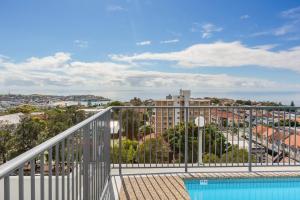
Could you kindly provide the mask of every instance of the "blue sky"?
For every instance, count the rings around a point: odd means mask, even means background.
[[[36,0],[18,1],[14,0],[8,1],[0,0],[0,92],[5,93],[9,91],[17,93],[53,93],[57,94],[90,93],[107,95],[117,99],[139,95],[144,97],[163,96],[170,92],[175,92],[180,88],[190,88],[198,94],[207,92],[220,93],[231,93],[244,91],[255,92],[275,92],[292,91],[296,95],[300,88],[300,1],[292,0],[253,0],[249,1],[231,0],[195,0],[191,1],[171,0],[127,0],[119,1],[109,0],[95,1],[64,0],[40,1]]]

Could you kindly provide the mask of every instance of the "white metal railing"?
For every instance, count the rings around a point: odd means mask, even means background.
[[[0,188],[1,193],[0,198],[5,200],[16,199],[22,200],[27,199],[33,200],[38,199],[58,200],[59,199],[96,199],[105,198],[109,198],[109,194],[106,193],[106,186],[110,179],[110,147],[109,143],[110,137],[110,129],[109,125],[110,119],[110,107],[104,111],[100,112],[54,137],[30,150],[7,162],[0,166],[0,179],[3,183],[3,188]],[[24,185],[27,189],[29,184],[31,190],[24,190]]]
[[[86,200],[97,199],[115,199],[109,187],[111,168],[117,168],[122,175],[122,170],[130,168],[183,168],[187,173],[189,168],[212,167],[247,167],[250,172],[252,167],[265,166],[299,166],[298,143],[298,124],[297,107],[265,107],[235,106],[231,107],[221,106],[202,106],[178,107],[155,106],[125,107],[110,107],[100,112],[43,143],[0,166],[0,200],[18,199],[22,200],[49,199],[75,200],[82,199]]]
[[[252,167],[277,165],[282,166],[299,166],[299,155],[285,146],[300,146],[296,139],[300,136],[300,132],[297,132],[298,120],[297,111],[298,107],[238,106],[191,106],[187,107],[183,106],[151,106],[149,107],[112,107],[112,118],[120,123],[122,128],[117,130],[111,139],[112,147],[112,166],[119,169],[119,173],[122,173],[122,169],[131,168],[184,168],[187,173],[189,168],[210,167],[247,167],[251,171]],[[265,136],[267,140],[263,139]]]

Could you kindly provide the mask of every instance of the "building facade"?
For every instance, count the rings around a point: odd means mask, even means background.
[[[191,90],[184,90],[180,89],[179,95],[170,95],[166,96],[166,99],[158,100],[154,100],[155,106],[161,108],[155,108],[153,115],[153,121],[156,133],[162,133],[169,128],[173,127],[181,122],[185,121],[187,116],[189,121],[194,121],[197,117],[202,116],[208,119],[208,110],[197,108],[188,108],[188,113],[186,113],[186,109],[183,107],[196,106],[210,106],[210,100],[197,98],[191,98]]]

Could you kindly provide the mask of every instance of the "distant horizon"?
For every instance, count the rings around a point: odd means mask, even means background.
[[[281,103],[285,105],[289,105],[293,101],[297,107],[300,103],[300,93],[295,91],[281,91],[259,92],[254,91],[250,92],[243,92],[239,91],[233,92],[199,92],[191,90],[191,98],[203,98],[207,97],[214,98],[212,97],[221,98],[225,98],[237,100],[247,100],[261,102],[265,102],[269,101],[270,102]],[[15,92],[9,94],[14,95],[42,95],[57,96],[88,95],[101,96],[101,97],[110,99],[113,101],[128,101],[135,97],[141,98],[142,100],[151,99],[165,99],[166,96],[170,94],[173,95],[177,95],[179,92],[179,88],[177,92],[153,92],[152,95],[147,92],[149,94],[142,93],[138,90],[129,91],[129,90],[123,91],[119,90],[118,93],[105,91],[101,92],[92,92],[70,93],[47,93],[43,92],[43,93],[38,92],[34,93],[13,93]],[[0,93],[0,95],[8,95],[8,93]]]

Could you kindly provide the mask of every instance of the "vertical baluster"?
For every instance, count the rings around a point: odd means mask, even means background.
[[[52,154],[53,156],[52,151],[53,153],[52,148],[53,147],[51,147],[48,152],[49,153],[49,157],[48,161],[49,159],[48,163],[49,167],[48,166],[49,170],[48,168],[49,173],[48,186],[48,191],[49,189],[48,195],[48,199],[51,200],[52,200]]]
[[[6,200],[10,200],[10,176],[8,175],[4,177],[4,199]]]
[[[203,115],[204,117],[203,116],[204,120],[203,132],[202,130],[203,134],[202,133],[203,136],[203,152],[201,153],[205,154],[206,150],[206,116],[205,118],[206,114],[206,110],[207,109],[203,108]],[[203,165],[204,167],[204,163],[202,163]]]
[[[167,132],[168,136],[167,134],[167,140],[168,144],[170,144],[169,133],[169,127],[170,129],[169,124],[170,123],[169,116],[170,113],[169,112],[169,107],[167,107]],[[169,168],[170,159],[170,155],[169,157],[170,153],[168,151],[167,158],[167,165]],[[170,106],[168,104],[167,102],[167,106]]]
[[[244,112],[243,117],[243,149],[246,149],[246,140],[245,142],[246,138],[246,109],[243,109],[243,114]],[[243,166],[245,166],[245,154],[244,156],[245,151],[243,151]]]
[[[192,108],[190,109],[193,110],[188,112],[192,112],[191,121],[192,129],[191,144],[191,162],[193,168],[194,162],[194,124],[193,120],[194,116],[194,108]],[[189,127],[189,124],[188,125]]]
[[[220,126],[220,156],[219,154],[220,158],[220,166],[224,165],[223,164],[223,159],[222,155],[223,151],[223,146],[222,148],[223,140],[222,142],[223,138],[223,131],[224,131],[222,115],[221,116],[221,122],[219,119],[219,111],[217,107],[216,110],[216,122],[218,125],[219,128]]]
[[[101,115],[99,118],[95,119],[95,174],[96,172],[95,179],[95,197],[93,198],[98,199],[98,194],[100,189],[99,182],[99,172],[100,174],[99,167],[99,154],[98,156],[100,146],[99,144],[100,136],[99,138],[100,134],[99,123],[103,123],[102,122]],[[76,145],[75,148],[76,150]],[[76,156],[75,157],[76,159]]]
[[[150,167],[152,166],[152,119],[151,120],[153,112],[152,108],[150,109],[149,110],[149,117],[150,131],[150,140],[151,142],[149,142],[149,149],[150,149],[149,153],[149,157]]]
[[[175,150],[175,146],[176,140],[175,142],[176,134],[176,129],[175,125],[176,127],[175,121],[176,123],[176,118],[175,120],[176,116],[175,114],[176,110],[174,106],[173,111],[173,168],[175,165],[176,159]]]
[[[218,124],[216,122],[215,127],[216,125],[216,131],[214,133],[214,144],[215,150],[214,148],[215,154],[214,153],[215,159],[214,158],[215,162],[214,161],[215,165],[216,167],[217,165],[217,158],[216,160],[217,156],[217,145],[218,147],[217,143],[217,139],[219,132],[219,128],[220,128]],[[215,112],[216,116],[214,117],[217,117],[217,108],[215,108]]]
[[[61,171],[62,169],[61,174],[61,178],[62,182],[61,187],[62,193],[61,191],[62,200],[66,199],[65,198],[65,142],[66,141],[62,140],[61,145]]]
[[[122,157],[121,153],[123,152],[121,152],[122,146],[122,108],[120,108],[119,113],[119,175],[121,175],[122,171],[122,165],[121,167],[122,161]]]
[[[112,111],[113,121],[113,126],[112,124],[113,128],[112,141],[113,139],[112,143],[113,142],[112,152],[113,152],[117,151],[115,149],[115,133],[116,135],[115,131],[115,127],[114,129],[115,125],[115,116],[116,110],[114,110]],[[113,169],[115,166],[115,164],[117,164],[115,160],[115,156],[113,156],[112,157]],[[112,154],[114,155],[116,153]],[[132,123],[133,125],[133,122]],[[120,125],[119,126],[120,128]]]
[[[252,170],[252,135],[253,137],[252,130],[252,108],[250,108],[249,112],[250,110],[249,116],[250,114],[249,119],[250,117],[249,124],[249,145],[248,149],[249,147],[248,152],[248,171],[251,172]]]
[[[55,165],[56,177],[56,181],[55,179],[56,183],[55,185],[56,189],[55,191],[56,197],[56,199],[59,199],[59,144],[58,144],[54,147],[56,147],[55,150]]]
[[[231,153],[232,167],[234,164],[234,134],[235,122],[235,118],[234,111],[235,111],[233,107],[232,110],[232,125],[231,132],[232,146]]]
[[[258,110],[256,107],[255,112],[255,124],[256,128],[254,129],[256,129],[255,134],[255,145],[256,153],[255,151],[256,157],[255,167],[256,165],[257,167],[258,157],[258,151],[257,153],[258,145],[257,143],[258,139],[258,118],[257,120],[258,116]]]
[[[297,137],[296,139],[297,135],[297,122],[298,124],[297,119],[297,108],[295,111],[295,116],[294,121],[295,119],[294,126],[294,133],[295,131],[294,138],[294,152],[295,150],[294,155],[294,165],[296,165],[296,161],[297,157],[298,147],[296,141]]]
[[[40,156],[40,199],[43,200],[44,200],[44,152],[42,152]]]
[[[35,159],[32,159],[30,162],[31,170],[31,174],[30,172],[31,176],[31,200],[35,200]]]
[[[197,139],[198,146],[197,144],[198,149],[197,147],[198,152],[198,156],[197,161],[198,159],[197,165],[199,168],[200,164],[201,162],[202,164],[202,143],[201,145],[202,141],[202,135],[200,131],[200,125],[201,111],[199,107],[198,109],[198,114],[199,112],[198,119],[198,131],[197,129],[198,136],[198,141]]]
[[[284,143],[285,141],[286,127],[285,129],[286,125],[286,119],[285,115],[286,115],[285,109],[284,108],[283,115],[283,139],[281,143],[281,146],[283,154],[283,165],[285,165],[285,147],[284,145],[286,144]]]
[[[90,164],[91,174],[93,174],[89,177],[89,181],[91,185],[90,190],[91,194],[90,195],[92,200],[94,199],[94,180],[95,176],[94,169],[94,154],[95,142],[94,137],[95,133],[94,128],[94,121],[91,121],[90,126],[91,133],[90,137],[91,143],[91,147],[90,152],[91,150],[91,154],[90,159],[91,157]],[[73,200],[73,180],[71,183],[72,199]],[[72,154],[71,157],[71,166],[73,165],[72,162]],[[72,169],[71,175],[73,178],[73,171]],[[70,148],[73,149],[73,144],[71,145],[72,147]],[[74,150],[70,150],[72,151]]]
[[[83,129],[82,127],[79,131],[79,199],[80,199],[84,198],[82,196],[82,175],[84,174],[82,170],[83,154],[83,145],[84,147],[82,140],[83,142]],[[110,146],[110,140],[109,142],[109,148]],[[114,167],[114,162],[113,165]]]
[[[19,200],[24,200],[24,170],[23,165],[19,170]]]
[[[131,130],[131,134],[133,139],[135,140],[136,139],[134,133],[135,120],[134,119],[134,110],[132,107],[131,111],[132,111],[131,119],[132,117],[131,122],[132,120]],[[132,159],[132,168],[134,165],[134,159]]]
[[[155,165],[157,168],[157,163],[158,156],[157,149],[158,151],[157,145],[158,147],[157,140],[157,135],[158,127],[157,129],[158,125],[158,110],[160,109],[156,108],[155,113],[156,117],[155,118]]]
[[[290,160],[291,158],[290,145],[291,131],[291,110],[289,107],[289,113],[288,111],[289,115],[289,121],[288,119],[289,123],[289,126],[288,133],[289,131],[288,136],[289,140],[288,153],[289,161],[288,161],[290,166],[291,162]],[[296,132],[295,133],[296,135]]]
[[[211,128],[212,130],[211,119],[211,108],[209,108],[209,167],[211,164],[211,152],[212,154],[211,149],[212,136],[212,132]]]
[[[76,200],[78,200],[78,175],[79,177],[78,170],[78,161],[79,151],[78,136],[79,134],[77,133],[79,132],[75,133],[75,142],[74,140],[76,147],[76,154],[75,158],[76,162],[76,168],[75,166],[76,170],[76,192],[75,197],[76,195]]]
[[[144,152],[143,151],[144,155],[143,154],[144,157],[144,166],[145,168],[146,158],[146,148],[145,143],[146,129],[146,113],[147,111],[145,107],[143,117],[144,131],[143,138]],[[151,148],[150,150],[150,155],[151,153]]]
[[[71,160],[72,158],[71,162],[72,172],[71,170],[72,176],[72,182],[71,180],[72,186],[72,200],[74,200],[75,194],[75,184],[74,180],[75,182],[74,171],[74,135],[72,135],[71,138],[72,149]]]
[[[275,143],[274,136],[274,107],[272,110],[272,165],[274,165],[274,148],[275,144],[273,143]]]
[[[226,167],[228,164],[228,148],[229,140],[228,135],[229,137],[228,131],[229,119],[228,121],[229,115],[228,111],[229,113],[228,105],[226,108]]]
[[[267,148],[266,151],[267,149],[266,160],[266,164],[268,167],[269,153],[269,110],[266,110],[267,122],[266,121],[267,127],[267,132],[266,143]]]
[[[265,149],[263,148],[265,148],[263,142],[263,131],[264,133],[263,128],[264,124],[263,123],[263,109],[261,109],[261,129],[262,129],[260,137],[260,147],[261,145],[260,151],[261,161],[261,165],[262,165],[264,154]]]
[[[277,149],[278,149],[277,160],[277,165],[279,165],[280,155],[280,142],[281,144],[280,139],[280,131],[281,133],[280,128],[281,126],[280,125],[281,115],[280,108],[278,108],[278,127],[277,125],[278,134]]]
[[[185,109],[185,159],[184,157],[185,165],[185,172],[189,171],[188,170],[188,116],[189,112],[188,114],[189,111],[187,106]]]
[[[240,142],[239,140],[240,136],[239,131],[240,133],[240,108],[237,108],[237,118],[238,116],[237,123],[237,140],[238,138],[237,145],[238,147],[237,152],[239,152],[240,146]],[[237,160],[238,166],[240,166],[240,162],[239,153],[237,153]]]
[[[88,124],[84,127],[83,138],[84,136],[83,141],[83,199],[86,200],[90,200],[90,186],[89,177],[90,159],[90,124]]]
[[[163,134],[164,125],[163,122],[164,124],[163,120],[164,116],[163,115],[163,106],[161,109],[161,125],[160,138],[159,136],[161,142],[161,138]],[[163,151],[162,144],[159,144],[160,148],[160,162],[162,168],[163,166]]]
[[[127,109],[126,112],[126,129],[125,127],[126,131],[126,139],[128,139],[128,130],[129,126],[128,128],[129,122],[128,121],[129,109]],[[125,164],[126,162],[126,168],[128,164],[127,160],[128,162],[128,152],[130,151],[127,151],[126,156],[126,160]]]

